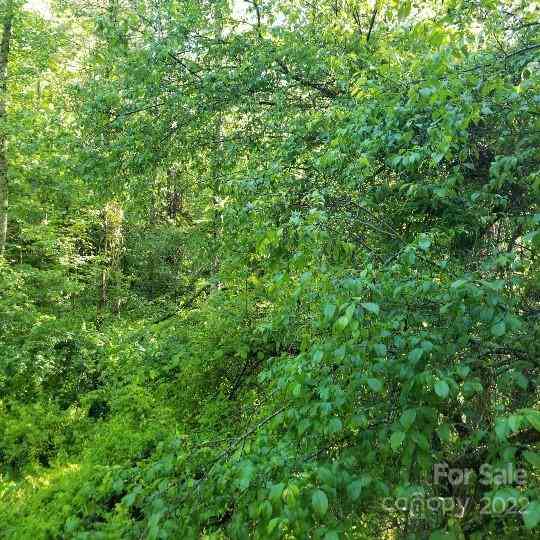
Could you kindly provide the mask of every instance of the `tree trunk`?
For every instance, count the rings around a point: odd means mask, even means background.
[[[7,0],[7,6],[3,22],[3,27],[2,40],[0,46],[0,256],[4,256],[7,232],[8,210],[8,166],[6,152],[7,148],[6,111],[7,86],[8,62],[12,30],[13,14],[13,5],[12,0]]]

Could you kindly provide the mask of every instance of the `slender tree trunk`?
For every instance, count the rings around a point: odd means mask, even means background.
[[[222,215],[222,208],[220,208],[221,183],[223,152],[223,113],[219,111],[214,121],[213,132],[216,144],[211,150],[212,154],[210,158],[210,170],[213,186],[213,206],[214,204],[212,232],[214,255],[213,268],[213,272],[216,273],[220,265],[219,256],[220,252],[219,247],[219,243]],[[213,14],[214,18],[214,35],[217,42],[223,40],[223,31],[224,27],[223,22],[224,16],[223,7],[218,0],[215,5]]]
[[[12,0],[7,0],[7,6],[3,22],[3,27],[2,40],[0,44],[0,256],[4,255],[7,233],[8,211],[8,165],[6,153],[7,139],[6,120],[7,77],[8,73],[8,62],[12,30],[13,14],[13,5]]]

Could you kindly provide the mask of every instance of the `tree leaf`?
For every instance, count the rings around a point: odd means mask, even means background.
[[[495,431],[497,438],[501,441],[505,440],[508,432],[508,424],[507,419],[503,418],[498,418],[495,422]]]
[[[408,355],[408,359],[414,364],[416,364],[424,354],[424,349],[420,348],[416,348],[411,351],[410,351]]]
[[[269,493],[269,498],[271,502],[275,503],[280,500],[281,497],[284,489],[285,485],[284,483],[279,483],[274,485],[273,485]]]
[[[491,326],[491,331],[492,335],[496,337],[500,337],[505,334],[506,330],[506,325],[504,321],[501,321],[496,323]]]
[[[325,318],[329,320],[332,319],[335,314],[336,310],[336,305],[334,304],[328,304],[328,303],[324,305],[323,312]]]
[[[406,430],[407,430],[411,427],[414,422],[416,418],[416,410],[414,409],[408,409],[402,414],[400,418],[400,422],[405,429]]]
[[[345,315],[341,315],[336,322],[336,326],[339,330],[343,330],[349,325],[350,321],[349,317]]]
[[[281,521],[282,518],[281,517],[277,517],[270,520],[270,521],[267,526],[267,530],[268,534],[271,534]]]
[[[526,528],[531,529],[536,527],[540,522],[540,501],[535,501],[528,504],[526,508],[523,512],[523,517],[524,523]]]
[[[424,251],[426,251],[430,248],[431,244],[431,240],[429,238],[425,237],[421,239],[420,240],[418,244],[420,248]]]
[[[537,469],[540,469],[540,454],[528,450],[523,452],[523,455],[526,460]]]
[[[313,492],[311,500],[313,508],[317,514],[321,517],[325,515],[328,509],[328,499],[325,493],[322,490],[318,489]]]
[[[355,480],[347,485],[347,491],[350,498],[354,501],[356,501],[360,496],[363,486],[361,481],[359,480]]]
[[[538,411],[532,410],[528,410],[525,415],[527,420],[530,424],[535,430],[540,432],[540,412]]]
[[[369,312],[378,315],[380,311],[380,308],[378,304],[374,303],[361,303],[361,306]]]
[[[330,421],[328,425],[328,432],[331,434],[337,433],[337,432],[341,431],[342,427],[342,423],[340,419],[336,417],[335,417],[330,420]]]
[[[390,439],[391,448],[395,451],[396,449],[400,447],[403,442],[405,438],[405,433],[401,431],[397,431],[392,434],[392,435]]]
[[[437,433],[439,437],[442,442],[449,442],[451,433],[450,431],[450,427],[448,423],[444,423],[437,428]]]
[[[377,393],[381,391],[383,387],[383,383],[378,379],[374,378],[368,378],[367,381],[368,386],[375,392],[377,392]]]
[[[440,380],[435,383],[434,388],[435,392],[439,397],[444,399],[444,398],[448,397],[449,393],[449,387],[445,380]]]
[[[519,431],[521,424],[522,420],[522,416],[520,415],[511,415],[508,419],[508,425],[513,432],[516,433]]]

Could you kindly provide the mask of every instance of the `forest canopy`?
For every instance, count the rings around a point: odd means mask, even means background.
[[[529,0],[0,0],[0,537],[8,539],[204,539],[425,540],[537,539],[540,527],[540,2]]]

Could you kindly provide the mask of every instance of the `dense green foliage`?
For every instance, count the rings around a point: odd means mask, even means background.
[[[0,0],[0,17],[15,9],[5,124],[10,195],[6,252],[0,259],[0,530],[1,538],[147,539],[437,539],[537,538],[540,525],[540,3],[526,0],[367,1],[361,0],[250,0],[143,0],[57,1],[51,17]],[[466,474],[467,482],[434,474],[442,464]],[[504,477],[487,471],[515,471]]]

